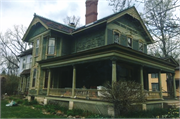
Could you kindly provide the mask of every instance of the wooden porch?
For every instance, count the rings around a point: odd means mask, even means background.
[[[106,90],[89,89],[75,89],[74,92],[74,97],[72,94],[72,88],[65,89],[61,88],[50,88],[49,91],[48,97],[49,96],[61,97],[72,98],[82,99],[93,100],[102,100],[103,96],[104,95],[100,92],[105,92]],[[161,92],[159,91],[144,91],[146,99],[147,100],[161,100],[164,98],[162,97],[161,96]],[[167,93],[165,97],[169,96],[168,95]]]

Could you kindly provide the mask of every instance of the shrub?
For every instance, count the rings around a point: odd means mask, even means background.
[[[174,118],[179,117],[179,109],[174,108],[170,108],[168,111],[167,115],[165,116],[168,118]]]
[[[19,84],[20,77],[19,77],[12,75],[5,75],[4,78],[5,76],[5,81],[3,81],[1,85],[2,87],[1,88],[1,92],[2,94],[7,93],[8,95],[12,95],[17,93],[18,84]]]

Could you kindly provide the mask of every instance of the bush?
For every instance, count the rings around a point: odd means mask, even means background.
[[[149,110],[136,111],[132,111],[125,115],[123,115],[127,118],[156,118],[156,116],[160,116],[160,118],[162,114],[163,115],[167,114],[167,109],[153,108],[155,109]]]
[[[165,116],[168,118],[174,118],[179,117],[179,108],[175,109],[177,108],[170,108],[168,111],[167,115]]]
[[[5,75],[4,78],[5,76],[5,81],[2,82],[1,87],[1,93],[3,94],[7,93],[8,95],[12,95],[17,93],[18,86],[20,78],[21,77],[19,77],[12,75]]]

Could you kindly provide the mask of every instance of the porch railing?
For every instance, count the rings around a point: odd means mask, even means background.
[[[101,99],[99,98],[104,95],[101,93],[105,91],[104,90],[90,89],[75,89],[75,93],[74,98],[78,98],[89,99]],[[49,89],[49,95],[52,96],[58,96],[67,97],[71,97],[72,95],[72,89],[70,88],[66,89],[62,88],[53,88]]]
[[[160,92],[161,91],[145,91],[145,93],[146,99],[150,100],[155,99],[161,99]]]
[[[72,96],[72,89],[70,88],[66,89],[62,88],[52,88],[50,89],[49,90],[49,95],[55,96],[59,96],[70,97]]]
[[[106,92],[105,90],[89,89],[75,89],[74,99],[75,98],[90,99],[98,99],[98,100],[104,95],[102,94]],[[49,95],[54,96],[70,97],[72,97],[72,88],[52,88],[50,89],[49,90]],[[161,99],[160,91],[145,91],[144,90],[145,94],[147,100],[152,100]],[[164,95],[163,96],[164,98]]]

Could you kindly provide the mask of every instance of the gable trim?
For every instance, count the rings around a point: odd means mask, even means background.
[[[147,42],[149,43],[153,43],[154,41],[152,37],[147,29],[147,28],[143,22],[143,21],[140,16],[136,9],[134,8],[136,7],[133,7],[131,8],[121,12],[118,14],[112,17],[107,20],[107,23],[109,23],[125,15],[126,14],[127,14],[138,20],[142,26],[148,36],[151,41],[152,42]],[[134,11],[136,14],[137,15],[132,14]]]
[[[25,34],[22,39],[24,42],[31,29],[33,25],[37,24],[38,22],[42,24],[42,26],[43,26],[47,29],[49,28],[38,18],[34,17],[29,26],[26,32],[25,33]]]

